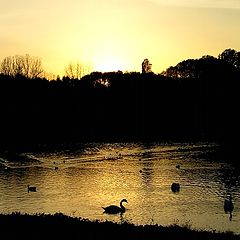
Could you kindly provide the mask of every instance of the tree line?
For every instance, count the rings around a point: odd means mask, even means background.
[[[174,67],[170,67],[160,74],[134,72],[124,73],[120,71],[116,72],[92,72],[80,78],[66,76],[50,81],[40,75],[34,75],[34,70],[10,71],[3,71],[2,62],[0,73],[0,104],[1,114],[0,123],[1,141],[2,145],[50,143],[63,143],[87,141],[213,141],[230,144],[238,142],[239,134],[239,118],[238,113],[240,98],[239,92],[240,66],[239,52],[232,49],[227,49],[216,58],[211,56],[204,56],[199,59],[191,59],[181,62]],[[38,59],[32,58],[33,66],[40,66],[33,63]]]

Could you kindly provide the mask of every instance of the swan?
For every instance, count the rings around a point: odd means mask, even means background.
[[[224,209],[225,213],[229,213],[230,214],[229,219],[231,222],[232,218],[232,212],[234,208],[234,206],[232,200],[232,196],[229,196],[229,199],[225,199],[224,204]]]
[[[232,196],[229,196],[229,199],[225,199],[224,204],[224,210],[227,214],[227,212],[232,212],[234,208],[234,206],[232,200]]]
[[[175,192],[179,192],[180,190],[180,184],[178,183],[172,183],[171,188],[172,191]]]
[[[29,186],[28,184],[27,188],[28,186],[28,192],[36,192],[36,187],[34,186]]]
[[[122,199],[120,202],[120,207],[115,205],[111,205],[106,207],[101,207],[104,209],[104,213],[115,214],[120,213],[124,213],[126,209],[125,208],[123,205],[123,201],[124,202],[128,203],[126,199]]]

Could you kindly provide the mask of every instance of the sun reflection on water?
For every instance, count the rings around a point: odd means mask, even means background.
[[[188,223],[197,228],[228,230],[240,232],[238,224],[240,219],[240,178],[231,165],[220,161],[211,161],[207,152],[215,150],[215,145],[200,144],[195,146],[178,144],[174,145],[162,145],[156,144],[150,145],[117,143],[119,144],[92,144],[80,150],[69,150],[50,153],[25,153],[29,156],[34,156],[35,160],[28,164],[19,165],[2,161],[0,169],[0,212],[7,212],[17,211],[34,213],[39,212],[51,213],[60,212],[73,216],[77,216],[90,219],[108,220],[120,222],[127,221],[137,224],[153,224],[167,225],[175,223],[184,224]],[[117,215],[111,216],[103,213],[102,207],[113,204],[118,205],[123,197],[129,201],[125,205],[127,210],[121,217]],[[233,196],[234,208],[233,217],[230,223],[228,215],[223,212],[223,203],[225,198],[230,192]],[[173,193],[170,186],[174,182],[180,182],[180,192]],[[28,194],[26,184],[37,185],[37,192]],[[9,170],[5,170],[4,164],[8,164]]]

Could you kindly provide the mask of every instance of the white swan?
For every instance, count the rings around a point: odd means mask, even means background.
[[[30,185],[27,186],[28,192],[36,192],[36,187],[34,186],[28,186]]]
[[[128,203],[126,199],[122,199],[120,202],[120,207],[115,205],[111,205],[106,207],[101,207],[104,209],[104,213],[115,214],[120,213],[124,213],[126,209],[125,208],[123,205],[123,201],[124,202]]]

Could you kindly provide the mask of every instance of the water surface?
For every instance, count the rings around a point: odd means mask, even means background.
[[[91,219],[107,220],[119,222],[126,221],[136,224],[151,224],[168,225],[172,224],[189,225],[193,228],[222,231],[232,231],[240,234],[240,180],[239,171],[219,157],[213,160],[212,156],[218,151],[218,146],[212,143],[184,144],[161,144],[155,143],[151,144],[133,143],[93,143],[89,144],[81,144],[73,149],[69,148],[60,150],[39,152],[29,152],[21,153],[21,163],[16,156],[0,157],[0,212],[9,213],[17,211],[29,213],[52,213],[61,212],[68,215]],[[122,216],[104,214],[101,207],[113,204],[119,205],[121,198],[125,198],[129,201],[125,205],[127,210]],[[229,218],[229,214],[224,212],[223,206],[225,198],[230,195],[233,197],[234,208],[231,222]],[[174,182],[180,183],[180,192],[174,194],[169,187]],[[37,192],[27,192],[27,184],[37,186]],[[175,167],[180,164],[180,168]]]

